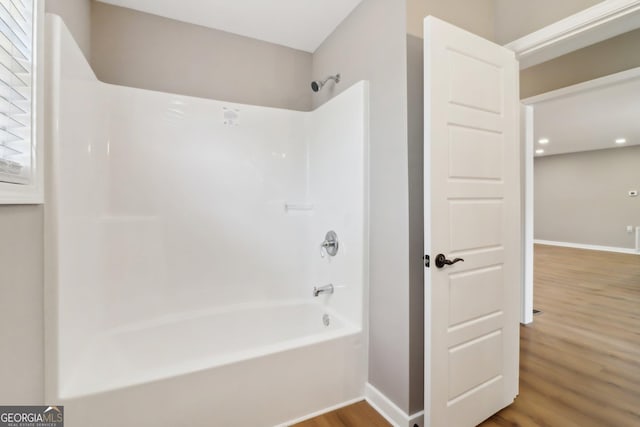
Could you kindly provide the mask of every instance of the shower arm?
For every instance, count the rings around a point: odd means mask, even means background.
[[[341,77],[340,73],[339,73],[335,75],[331,75],[327,77],[323,80],[318,80],[311,82],[311,87],[314,92],[319,92],[329,80],[333,80],[336,84],[340,82],[341,78]]]
[[[327,77],[323,82],[323,84],[326,84],[329,80],[333,80],[336,84],[340,82],[341,76],[339,72],[338,74]]]

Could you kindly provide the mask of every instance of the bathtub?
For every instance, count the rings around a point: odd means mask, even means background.
[[[318,302],[293,301],[286,303],[253,305],[165,318],[113,330],[95,339],[79,360],[76,371],[61,393],[61,402],[65,407],[66,425],[72,427],[110,427],[119,426],[214,427],[287,425],[287,421],[326,409],[361,396],[365,373],[356,368],[365,353],[361,330]]]
[[[316,345],[329,340],[358,335],[361,330],[336,314],[333,310],[318,303],[303,301],[253,304],[180,315],[174,315],[113,329],[96,337],[78,359],[76,369],[61,390],[60,398],[79,397],[183,375],[245,361],[310,345]],[[322,360],[307,362],[311,365],[323,365]]]

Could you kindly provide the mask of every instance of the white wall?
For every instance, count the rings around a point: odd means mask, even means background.
[[[358,84],[338,99],[315,112],[309,113],[228,103],[114,86],[109,86],[111,110],[109,173],[109,197],[104,230],[107,264],[104,269],[110,300],[120,306],[119,322],[135,320],[141,314],[139,308],[154,294],[154,316],[171,311],[183,311],[289,298],[308,299],[313,286],[332,282],[345,288],[332,299],[344,303],[342,312],[351,316],[354,322],[361,323],[362,270],[356,267],[363,265],[364,153],[365,128],[363,84]],[[321,259],[319,248],[326,231],[336,230],[343,244],[338,257]],[[286,211],[286,203],[309,203],[315,208],[310,212]],[[238,114],[238,125],[224,125],[225,110]],[[342,292],[354,292],[351,298],[343,299]]]
[[[47,162],[45,220],[46,224],[45,249],[45,287],[47,315],[45,319],[46,336],[50,338],[49,345],[59,345],[60,359],[48,359],[47,372],[48,384],[55,383],[55,376],[59,369],[62,376],[68,377],[73,370],[73,362],[82,350],[82,344],[100,330],[105,309],[99,289],[100,261],[104,254],[99,242],[100,236],[97,220],[105,207],[106,180],[102,179],[105,169],[108,116],[103,90],[79,48],[59,17],[48,14],[46,42],[47,130]],[[58,282],[66,285],[57,287]]]
[[[368,223],[368,174],[369,90],[367,82],[359,82],[309,115],[307,120],[308,150],[309,167],[308,171],[309,185],[307,199],[315,206],[310,221],[310,240],[313,251],[310,277],[314,279],[314,285],[335,284],[335,294],[326,300],[340,313],[345,314],[351,322],[358,324],[362,323],[364,298],[362,283],[368,283],[369,228]],[[319,246],[328,230],[333,230],[338,234],[339,250],[335,257],[319,257]]]
[[[284,298],[302,298],[310,295],[311,285],[308,281],[309,257],[315,252],[301,236],[305,234],[309,218],[286,214],[284,203],[306,201],[306,153],[304,113],[173,95],[118,86],[107,86],[111,115],[110,125],[109,184],[108,205],[102,221],[107,263],[104,267],[105,287],[109,292],[107,300],[119,314],[112,318],[124,323],[169,312],[178,312]],[[237,111],[238,125],[225,125],[224,113]]]

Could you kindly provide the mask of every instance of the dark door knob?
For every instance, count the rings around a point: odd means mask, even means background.
[[[464,262],[464,259],[458,258],[453,259],[455,260],[448,260],[444,254],[438,254],[435,259],[435,264],[437,268],[442,268],[446,265],[452,265],[458,262]]]

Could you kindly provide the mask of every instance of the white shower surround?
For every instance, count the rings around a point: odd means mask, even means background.
[[[47,401],[66,405],[66,420],[69,427],[113,425],[113,419],[96,417],[97,413],[117,415],[118,426],[233,425],[270,426],[363,396],[367,368],[365,306],[368,278],[367,165],[368,85],[362,81],[312,113],[228,103],[103,84],[97,80],[60,18],[47,16],[48,153],[46,232]],[[329,229],[336,230],[341,244],[336,258],[320,257],[320,243]],[[312,286],[334,283],[335,294],[312,298]],[[238,112],[238,124],[224,124],[224,111]],[[321,321],[325,313],[332,321],[326,328]]]

